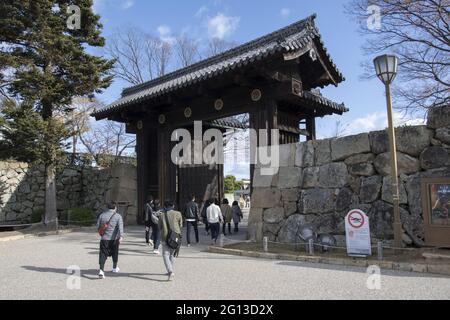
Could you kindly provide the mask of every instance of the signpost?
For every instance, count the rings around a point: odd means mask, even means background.
[[[349,256],[363,257],[372,255],[369,220],[367,216],[363,211],[354,209],[350,211],[345,218],[346,238],[347,252]]]

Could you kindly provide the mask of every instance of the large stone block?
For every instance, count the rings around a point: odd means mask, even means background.
[[[345,160],[345,164],[349,165],[360,164],[373,163],[375,156],[373,153],[367,153],[365,154],[361,154],[355,155],[350,157]]]
[[[303,168],[314,166],[314,147],[312,141],[307,141],[309,142],[303,142],[296,145],[296,147],[295,166]]]
[[[392,191],[392,185],[391,181],[392,181],[390,176],[388,176],[383,178],[382,195],[382,200],[388,203],[393,204]],[[399,182],[399,203],[402,204],[407,204],[408,200],[406,190],[404,185],[400,180]]]
[[[435,139],[436,139],[448,145],[450,145],[450,126],[448,126],[446,127],[440,128],[436,130],[435,135]]]
[[[397,150],[403,153],[410,155],[414,157],[418,157],[421,153],[423,149],[429,146],[433,137],[433,131],[426,128],[426,126],[407,126],[396,129],[396,134]]]
[[[298,212],[297,206],[297,202],[284,202],[284,209],[285,217],[289,217],[289,216]]]
[[[348,179],[349,179],[347,167],[344,163],[340,162],[341,163],[333,163],[322,166],[319,169],[319,186],[325,188],[340,188],[348,184]]]
[[[428,114],[427,125],[429,128],[436,129],[450,126],[450,107],[446,106],[446,107],[431,108],[428,110]]]
[[[337,161],[344,160],[349,157],[361,153],[368,153],[372,150],[370,148],[369,135],[366,133],[358,135],[345,137],[334,140],[331,141],[331,155],[333,161]]]
[[[417,172],[420,170],[420,164],[419,160],[408,155],[404,154],[400,152],[397,152],[398,172],[400,174],[409,174]],[[379,174],[386,176],[391,174],[391,165],[390,152],[384,153],[377,156],[374,163],[376,169]]]
[[[281,198],[281,193],[279,189],[273,188],[256,188],[253,190],[252,201],[252,209],[255,208],[271,208],[280,204]]]
[[[327,139],[323,140],[318,140],[313,142],[314,150],[314,165],[316,166],[320,166],[332,162],[331,151],[331,139]]]
[[[263,175],[261,174],[261,170],[260,168],[256,168],[254,171],[253,186],[255,188],[266,187],[270,187],[272,184],[272,180],[273,182],[274,175]]]
[[[280,157],[279,158],[279,166],[282,167],[291,167],[295,166],[295,160],[296,156],[297,144],[285,144],[279,146],[279,153]]]
[[[450,165],[450,158],[449,154],[447,150],[441,147],[437,146],[432,146],[424,149],[420,156],[420,162],[422,169],[427,170],[432,169],[439,168]]]
[[[283,167],[279,169],[278,182],[278,187],[281,189],[294,188],[303,186],[302,185],[302,169],[297,167]]]
[[[292,189],[285,189],[281,190],[282,201],[285,202],[296,202],[299,200],[300,196],[300,190],[296,189],[298,188],[294,188]]]
[[[308,167],[310,168],[305,168],[303,171],[303,188],[306,189],[319,187],[319,174],[320,168],[318,167]]]
[[[375,174],[375,170],[373,165],[370,163],[358,163],[354,164],[348,165],[348,170],[351,175],[364,176],[371,176]]]
[[[336,202],[336,210],[339,211],[348,210],[352,203],[353,193],[351,189],[349,188],[343,188],[339,190],[339,191]]]
[[[271,208],[264,210],[263,218],[264,222],[271,224],[277,223],[282,222],[285,216],[285,212],[283,207],[274,207],[272,208]]]
[[[382,178],[379,176],[371,176],[373,177],[363,178],[361,180],[361,184],[359,196],[360,196],[360,201],[363,203],[371,203],[378,199],[382,185]]]
[[[299,212],[303,214],[322,213],[332,212],[335,208],[336,198],[335,189],[322,189],[316,188],[302,191],[301,199],[299,203]]]
[[[289,217],[284,223],[278,233],[277,241],[284,243],[290,243],[303,242],[299,237],[299,228],[305,224],[305,216],[300,214],[296,214]]]

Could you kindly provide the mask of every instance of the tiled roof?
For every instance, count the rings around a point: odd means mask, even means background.
[[[150,81],[124,90],[121,98],[101,110],[94,112],[93,116],[100,116],[109,113],[114,110],[160,96],[179,89],[219,75],[262,59],[279,52],[287,53],[294,52],[307,46],[313,39],[317,39],[326,55],[328,62],[330,65],[330,71],[338,82],[342,82],[344,78],[331,59],[324,46],[318,30],[315,25],[314,21],[316,14],[312,16],[252,41],[210,58],[206,59],[187,67]]]
[[[206,123],[209,124],[215,127],[217,127],[227,129],[248,129],[249,127],[248,125],[230,117],[226,118],[209,121]]]
[[[349,111],[349,109],[345,107],[344,103],[339,104],[331,100],[324,97],[320,94],[315,93],[310,91],[303,91],[302,96],[302,98],[322,105],[333,109],[340,113],[344,113]]]

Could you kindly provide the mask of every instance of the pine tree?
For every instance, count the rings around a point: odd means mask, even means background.
[[[73,97],[97,94],[109,86],[112,80],[110,72],[114,62],[88,53],[86,47],[103,47],[105,41],[101,34],[102,26],[99,21],[100,17],[92,12],[93,0],[1,0],[0,5],[0,92],[6,92],[9,96],[19,100],[20,106],[9,107],[3,112],[5,115],[1,156],[18,159],[25,161],[44,164],[46,169],[45,223],[49,223],[56,218],[56,193],[55,176],[56,166],[63,154],[65,140],[68,134],[60,120],[68,111]],[[76,5],[80,13],[80,28],[70,24],[74,19],[72,5]]]

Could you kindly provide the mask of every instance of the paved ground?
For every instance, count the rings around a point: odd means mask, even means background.
[[[173,299],[212,299],[216,300],[231,299],[450,299],[450,278],[402,272],[382,272],[381,283],[381,290],[368,290],[366,285],[367,279],[366,270],[361,268],[351,268],[318,264],[264,260],[206,253],[206,246],[209,242],[201,228],[202,244],[189,248],[183,247],[180,256],[176,261],[176,278],[174,282],[167,282],[162,257],[150,254],[150,248],[143,243],[143,233],[141,228],[129,228],[127,232],[126,240],[121,248],[120,265],[122,273],[116,276],[108,272],[106,280],[98,280],[97,275],[97,254],[98,240],[95,232],[81,232],[63,235],[29,239],[0,243],[0,299]],[[81,269],[81,290],[68,290],[66,268],[72,265],[78,265]],[[244,237],[242,233],[232,237],[238,239]],[[111,269],[111,262],[107,262],[107,268]]]

